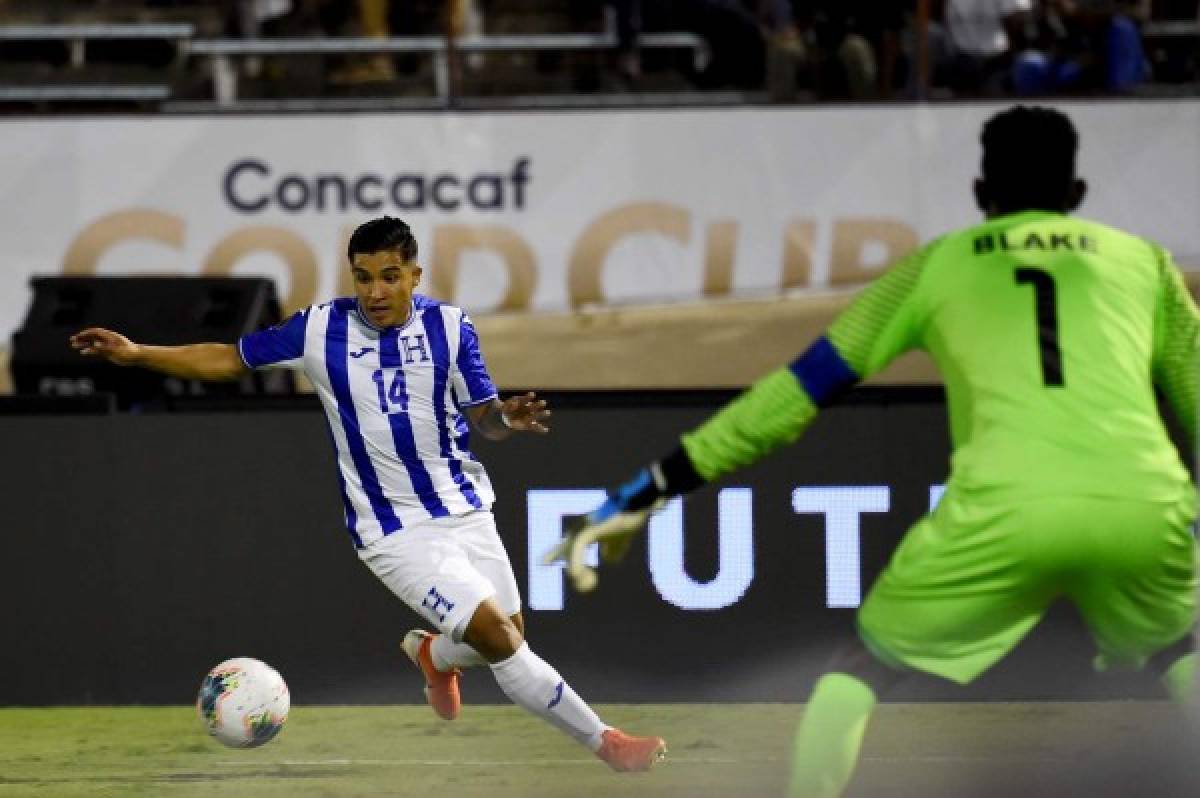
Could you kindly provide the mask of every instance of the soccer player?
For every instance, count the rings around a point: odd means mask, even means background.
[[[421,279],[416,242],[407,223],[385,216],[360,225],[350,238],[347,252],[357,295],[306,308],[275,327],[243,336],[236,345],[212,343],[165,347],[136,344],[117,332],[99,328],[84,329],[70,339],[76,350],[122,365],[139,366],[186,379],[234,380],[257,368],[301,369],[312,382],[323,406],[336,453],[342,502],[349,536],[365,566],[440,634],[410,630],[401,647],[424,675],[428,701],[441,718],[453,720],[461,710],[458,682],[460,668],[487,664],[503,691],[517,704],[569,734],[618,771],[644,771],[666,753],[662,738],[630,736],[603,723],[556,671],[526,644],[517,583],[490,510],[495,497],[484,466],[470,454],[464,412],[486,438],[502,441],[515,431],[547,434],[550,411],[534,393],[500,399],[485,366],[472,323],[462,309],[414,293]]]
[[[953,452],[951,474],[941,503],[909,530],[857,612],[858,640],[816,684],[797,734],[790,784],[792,796],[838,796],[850,779],[877,696],[909,668],[966,685],[1007,654],[1060,596],[1076,605],[1098,646],[1097,666],[1150,667],[1178,700],[1187,700],[1194,691],[1196,594],[1195,490],[1158,413],[1154,388],[1160,389],[1194,446],[1200,320],[1169,253],[1151,242],[1100,224],[1067,216],[1081,203],[1087,186],[1075,176],[1076,132],[1066,115],[1051,109],[1018,107],[994,115],[982,128],[982,174],[974,191],[986,222],[939,238],[904,258],[864,290],[815,342],[791,364],[766,376],[682,439],[679,447],[612,492],[605,504],[575,523],[547,559],[565,559],[577,587],[588,590],[596,575],[581,564],[584,547],[599,540],[602,562],[615,560],[663,498],[689,492],[796,440],[818,412],[859,380],[870,377],[907,349],[923,349],[931,355],[945,379]]]

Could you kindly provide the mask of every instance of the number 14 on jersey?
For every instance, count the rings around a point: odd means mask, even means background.
[[[372,377],[376,385],[381,411],[385,414],[396,412],[408,413],[408,398],[402,369],[395,369],[389,386],[385,369],[378,369],[373,372]]]

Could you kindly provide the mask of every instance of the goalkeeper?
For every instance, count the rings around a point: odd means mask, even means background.
[[[816,683],[797,734],[790,788],[792,796],[839,796],[851,777],[876,696],[909,669],[968,684],[1009,652],[1060,596],[1077,606],[1098,648],[1097,665],[1153,668],[1176,699],[1189,699],[1194,679],[1196,598],[1195,490],[1158,412],[1154,388],[1159,388],[1194,446],[1199,314],[1167,252],[1147,240],[1067,214],[1081,203],[1087,185],[1075,175],[1076,132],[1066,115],[1051,109],[1017,107],[993,116],[982,129],[982,174],[974,189],[985,223],[941,237],[900,261],[866,289],[799,358],[765,377],[699,427],[683,435],[680,448],[644,469],[574,527],[548,558],[565,560],[576,587],[589,590],[596,574],[582,565],[583,547],[600,540],[602,561],[616,560],[659,502],[722,477],[797,439],[821,408],[910,348],[928,351],[944,376],[954,453],[946,492],[936,509],[911,527],[857,612],[858,641],[835,657],[833,669]]]

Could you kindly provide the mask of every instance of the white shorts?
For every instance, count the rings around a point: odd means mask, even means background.
[[[440,632],[448,635],[456,642],[461,642],[468,622],[481,602],[493,596],[505,616],[515,615],[522,607],[515,577],[490,510],[477,510],[464,515],[431,519],[403,529],[380,539],[359,550],[359,557],[387,587]]]

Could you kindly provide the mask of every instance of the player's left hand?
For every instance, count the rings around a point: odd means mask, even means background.
[[[535,392],[529,392],[525,394],[510,397],[502,402],[501,411],[508,427],[517,431],[529,431],[546,435],[549,431],[548,421],[551,415],[545,400],[537,398]]]

